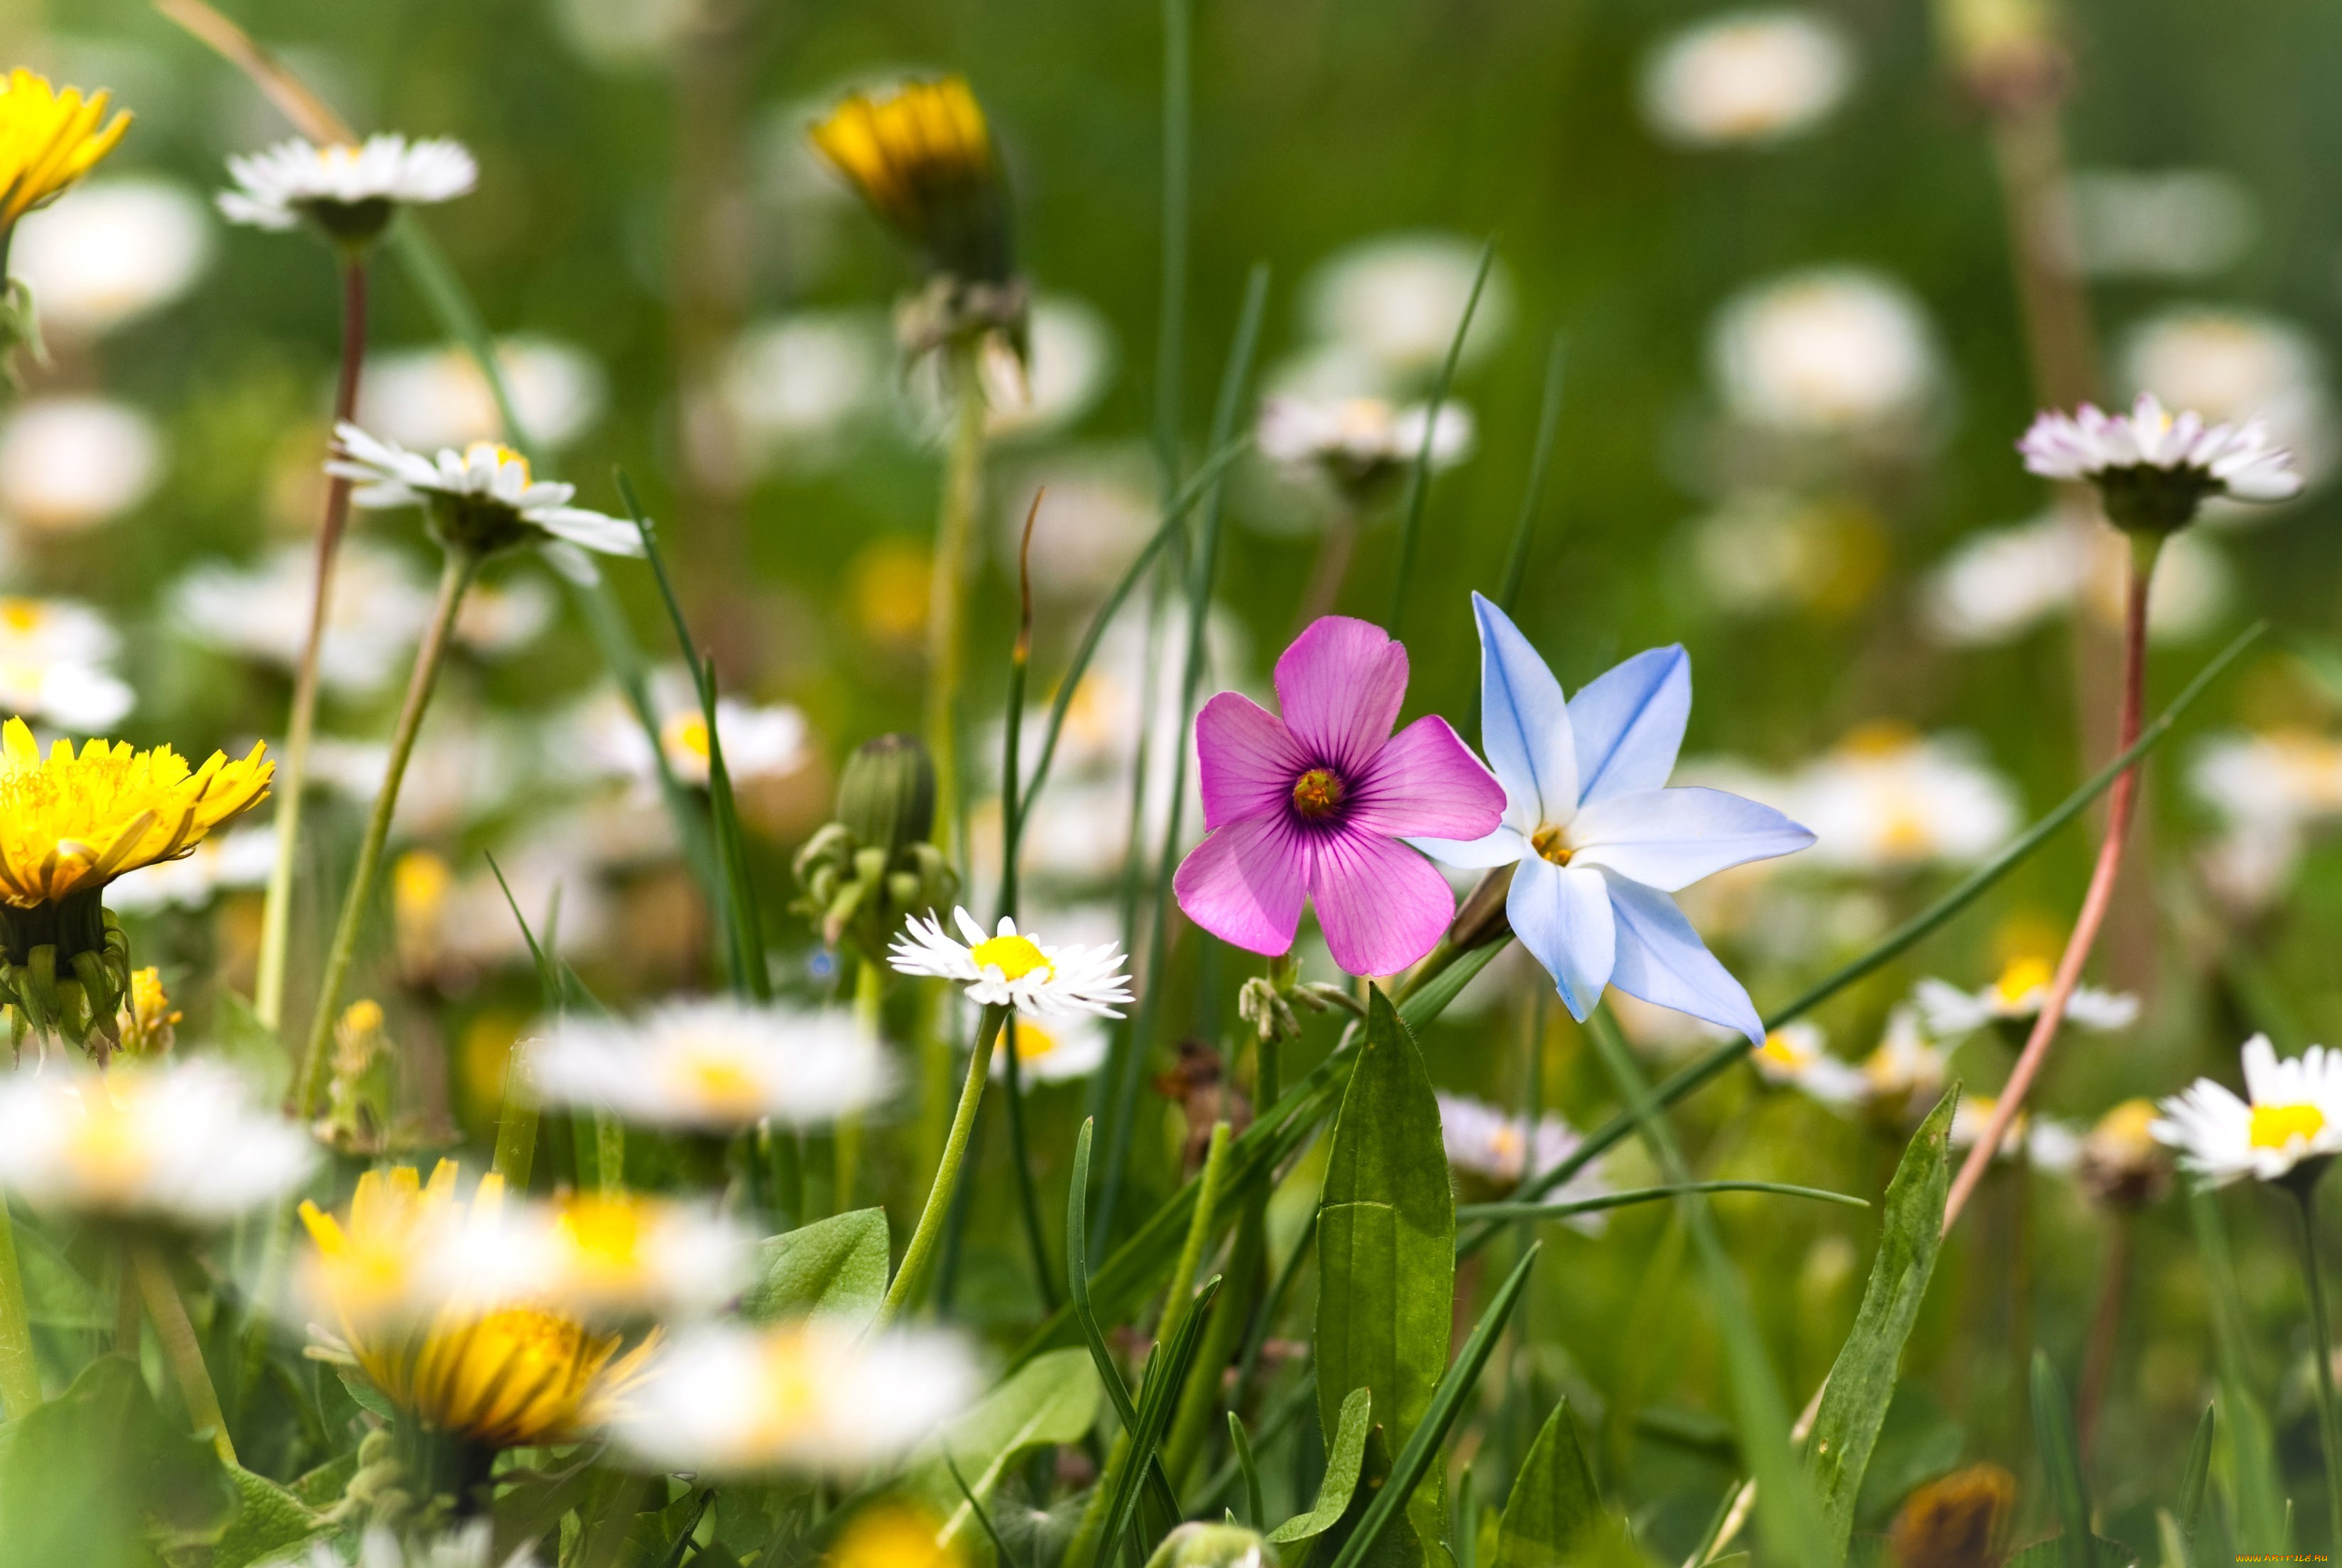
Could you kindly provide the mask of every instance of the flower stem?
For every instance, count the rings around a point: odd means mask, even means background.
[[[2113,1212],[2101,1266],[2098,1297],[2091,1323],[2077,1398],[2076,1423],[2079,1451],[2086,1466],[2095,1445],[2096,1429],[2118,1341],[2130,1263],[2132,1217],[2127,1210]]]
[[[312,607],[307,634],[296,672],[277,791],[275,854],[266,890],[254,999],[255,1015],[272,1030],[281,1025],[294,879],[306,775],[320,684],[321,652],[328,618],[335,569],[350,508],[352,481],[336,475],[328,482],[324,518],[317,538]],[[335,402],[335,424],[354,419],[365,351],[367,323],[367,270],[363,255],[352,253],[344,259],[341,363]]]
[[[859,1114],[849,1114],[839,1118],[833,1135],[834,1188],[831,1208],[843,1213],[854,1208],[863,1129]],[[857,966],[854,1014],[865,1038],[875,1045],[883,1042],[883,1019],[884,970],[866,954]]]
[[[2005,1139],[2045,1061],[2111,904],[2137,797],[2138,773],[2136,764],[2115,781],[2110,794],[2106,832],[2083,904],[2023,1051],[2002,1091],[1987,1125],[1970,1150],[1948,1193],[1943,1223],[1944,1234],[1949,1233]],[[2132,567],[2127,600],[2123,684],[2116,752],[2127,751],[2138,738],[2142,724],[2148,594],[2160,544],[2153,535],[2132,534]]]
[[[0,1417],[13,1420],[41,1404],[43,1395],[15,1249],[13,1224],[4,1200],[0,1200]]]
[[[450,643],[457,611],[479,565],[479,555],[465,547],[451,546],[447,549],[432,618],[419,648],[405,697],[395,728],[385,778],[373,805],[350,886],[345,894],[315,1004],[292,1107],[295,1116],[305,1120],[312,1113],[340,994],[351,966],[394,816],[401,784]]]
[[[1323,534],[1306,581],[1293,628],[1296,634],[1335,609],[1348,571],[1359,527],[1358,507],[1354,501],[1343,496]]]
[[[1054,1312],[1057,1305],[1054,1272],[1046,1240],[1026,1133],[1016,1021],[1012,1016],[1006,1024],[1004,1045],[1005,1101],[1012,1146],[1012,1160],[1023,1223],[1045,1312]]]
[[[874,1332],[886,1328],[910,1303],[916,1299],[958,1184],[961,1168],[986,1084],[991,1054],[1008,1014],[1005,1006],[987,1004],[982,1012],[966,1079],[936,1176],[904,1257],[873,1323]]]
[[[978,370],[979,345],[974,341],[952,346],[946,363],[946,385],[954,406],[954,424],[947,456],[932,567],[927,635],[928,673],[926,721],[936,773],[938,830],[948,859],[964,855],[956,727],[962,670],[963,614],[970,544],[982,475],[986,402]]]
[[[2334,1349],[2317,1243],[2313,1180],[2289,1183],[2297,1200],[2304,1272],[2313,1330],[2317,1397],[2329,1514],[2330,1544],[2342,1549],[2342,1411],[2337,1410],[2333,1367]]]
[[[149,1316],[185,1399],[192,1423],[199,1432],[208,1426],[215,1449],[223,1462],[235,1466],[238,1461],[227,1425],[193,1327],[166,1264],[149,1242],[133,1242],[129,1257]]]

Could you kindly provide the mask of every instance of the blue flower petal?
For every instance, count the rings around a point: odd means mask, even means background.
[[[1577,1021],[1588,1015],[1612,976],[1618,942],[1609,891],[1600,872],[1558,866],[1534,855],[1521,860],[1507,894],[1507,915],[1516,935],[1553,977],[1562,1000]]]
[[[1646,651],[1617,665],[1585,687],[1568,705],[1576,751],[1579,804],[1583,805],[1616,794],[1658,789],[1666,785],[1682,743],[1691,702],[1689,657],[1679,645]]]
[[[1740,1032],[1760,1047],[1765,1037],[1762,1022],[1745,989],[1713,955],[1670,897],[1666,894],[1612,874],[1606,876],[1616,928],[1616,955],[1609,981],[1618,988],[1646,1002],[1680,1012]]]
[[[1507,793],[1506,822],[1524,833],[1533,832],[1544,822],[1566,820],[1578,800],[1578,751],[1573,740],[1571,716],[1561,685],[1547,665],[1503,611],[1476,591],[1472,598],[1483,651],[1482,740],[1486,760]]]

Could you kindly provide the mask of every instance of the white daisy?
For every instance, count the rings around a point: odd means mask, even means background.
[[[1778,143],[1817,126],[1842,102],[1852,78],[1852,54],[1840,29],[1822,16],[1797,10],[1745,12],[1710,19],[1669,37],[1652,56],[1643,75],[1642,97],[1645,116],[1662,137],[1679,145],[1696,147]]]
[[[605,1108],[636,1123],[734,1131],[766,1119],[798,1127],[824,1124],[878,1104],[890,1089],[894,1074],[885,1054],[849,1016],[712,999],[666,1004],[634,1023],[612,1019],[565,1018],[534,1052],[534,1067],[539,1090],[548,1102]]]
[[[1955,1039],[1989,1024],[2027,1022],[2038,1015],[2054,973],[2050,962],[2030,955],[2012,959],[1992,984],[1971,994],[1937,978],[1922,979],[1915,989],[1915,1000],[1929,1032],[1938,1039]],[[2138,1017],[2139,1002],[2137,996],[2078,984],[2068,1000],[2065,1016],[2068,1023],[2092,1032],[2112,1032],[2129,1027]]]
[[[1830,1054],[1819,1026],[1800,1020],[1768,1032],[1763,1045],[1749,1058],[1762,1077],[1775,1085],[1796,1088],[1826,1105],[1841,1109],[1863,1103],[1870,1094],[1870,1081],[1862,1069]]]
[[[729,1325],[686,1331],[657,1349],[606,1427],[618,1448],[646,1469],[724,1475],[775,1472],[848,1477],[905,1455],[964,1408],[980,1388],[972,1357],[958,1339],[942,1334],[896,1333],[867,1338],[810,1320],[761,1331]]]
[[[217,195],[218,208],[231,221],[273,230],[289,230],[307,217],[335,238],[370,237],[380,231],[396,206],[439,204],[468,193],[477,182],[477,165],[462,144],[443,137],[409,142],[403,135],[377,134],[357,146],[339,143],[322,147],[295,137],[256,154],[229,158],[228,170],[237,187]]]
[[[1790,780],[1777,804],[1817,834],[1807,864],[1858,873],[1975,864],[2001,846],[2018,825],[2018,802],[2011,784],[1976,757],[1971,747],[1950,736],[1920,736],[1891,724],[1858,728]]]
[[[888,367],[893,354],[890,329],[876,310],[804,311],[755,324],[733,346],[719,387],[723,405],[759,467],[825,469],[849,452],[856,428],[868,425],[884,404],[890,385]]]
[[[1931,1103],[1942,1091],[1948,1076],[1947,1057],[1923,1034],[1917,1009],[1907,1004],[1892,1008],[1881,1040],[1861,1064],[1868,1100],[1876,1105],[1910,1112],[1918,1101]]]
[[[2063,1122],[2020,1111],[2006,1132],[1995,1158],[2007,1159],[2022,1153],[2033,1166],[2056,1174],[2074,1170],[2081,1156],[2083,1136]],[[1997,1109],[1997,1097],[1987,1095],[1963,1096],[1956,1109],[1948,1140],[1953,1148],[1971,1148],[1982,1136]]]
[[[1045,1020],[1020,1014],[1015,1018],[1015,1054],[1022,1084],[1058,1083],[1086,1077],[1103,1065],[1110,1047],[1107,1031],[1086,1016],[1059,1016]],[[994,1053],[988,1071],[996,1082],[1006,1080],[1008,1054],[1005,1032],[1002,1048]]]
[[[1428,427],[1431,434],[1431,464],[1435,470],[1455,466],[1469,454],[1474,440],[1474,423],[1468,410],[1452,402],[1442,404],[1435,422],[1427,404],[1398,407],[1376,396],[1315,399],[1286,395],[1265,401],[1256,434],[1262,455],[1290,469],[1320,474],[1340,489],[1355,493],[1372,489],[1417,462]]]
[[[2017,444],[2028,472],[2049,479],[2091,482],[2100,492],[2110,519],[2121,526],[2168,531],[2189,521],[2203,500],[2217,496],[2265,503],[2287,499],[2299,493],[2303,483],[2287,453],[2272,443],[2262,422],[2208,424],[2192,409],[2173,415],[2152,393],[2142,393],[2128,414],[2110,414],[2087,403],[2072,416],[2058,411],[2040,413]]]
[[[65,728],[87,731],[109,729],[133,708],[133,691],[107,668],[118,650],[119,638],[105,618],[88,606],[71,600],[0,597],[0,708],[32,718],[45,718]]]
[[[969,999],[985,1005],[1003,1005],[1047,1017],[1082,1014],[1123,1016],[1114,1004],[1132,1000],[1117,944],[1056,947],[1019,933],[1013,919],[1003,915],[994,934],[988,935],[964,908],[955,908],[954,918],[966,941],[954,941],[937,918],[912,916],[890,949],[894,968],[902,974],[938,977],[965,984]]]
[[[200,644],[289,671],[295,670],[306,646],[315,594],[315,550],[310,544],[294,543],[280,546],[248,569],[216,560],[198,563],[170,590],[172,617],[181,630]],[[363,694],[379,690],[401,667],[430,615],[431,595],[405,555],[364,538],[346,538],[336,558],[318,665],[320,681],[336,693]]]
[[[1929,574],[1923,594],[1928,630],[1937,640],[1956,646],[1989,646],[2013,641],[2041,623],[2082,604],[2112,628],[2119,628],[2124,618],[2130,575],[2128,554],[2119,536],[2097,526],[2095,520],[2054,510],[2029,522],[1971,534]],[[2149,637],[2157,643],[2188,641],[2214,630],[2233,600],[2233,574],[2218,546],[2197,532],[2174,536],[2163,549],[2149,593]]]
[[[474,1206],[431,1241],[420,1283],[426,1295],[468,1293],[533,1302],[568,1316],[593,1322],[702,1315],[717,1310],[750,1282],[755,1239],[742,1224],[706,1205],[632,1193],[571,1193],[555,1202],[513,1201]]]
[[[317,1158],[306,1132],[258,1105],[245,1081],[216,1061],[195,1059],[155,1067],[120,1068],[103,1074],[77,1067],[21,1070],[0,1080],[0,1186],[35,1208],[95,1218],[188,1227],[216,1226],[292,1189],[308,1175]]]
[[[2262,1182],[2282,1181],[2303,1163],[2342,1154],[2342,1054],[2312,1044],[2299,1058],[2279,1061],[2267,1035],[2256,1034],[2241,1049],[2247,1099],[2210,1079],[2199,1079],[2184,1093],[2161,1102],[2162,1117],[2149,1129],[2156,1139],[2180,1151],[2181,1164],[2214,1185],[2226,1185],[2247,1175]]]
[[[1525,1117],[1474,1098],[1443,1092],[1436,1094],[1446,1159],[1453,1169],[1508,1189],[1554,1168],[1576,1150],[1582,1139],[1565,1119],[1549,1113],[1539,1118],[1533,1139],[1527,1135]],[[1557,1189],[1544,1195],[1546,1201],[1564,1201],[1596,1196],[1609,1191],[1596,1160]],[[1599,1211],[1570,1217],[1565,1223],[1588,1233],[1598,1233],[1607,1218]]]
[[[88,182],[76,188],[72,200],[25,215],[15,231],[10,248],[10,272],[32,291],[45,328],[85,337],[96,336],[179,300],[199,279],[212,258],[214,228],[205,205],[182,185],[163,180],[137,176]]]
[[[138,408],[110,399],[90,396],[38,397],[19,403],[0,431],[0,514],[29,529],[52,534],[75,533],[108,521],[136,507],[153,493],[162,477],[165,452],[154,421]]]
[[[639,556],[645,552],[641,534],[633,523],[568,504],[575,490],[572,484],[534,479],[527,458],[508,447],[481,441],[459,452],[443,448],[434,460],[373,437],[351,423],[337,424],[335,454],[325,465],[328,474],[357,482],[351,499],[358,505],[375,508],[423,506],[442,540],[486,553],[518,544],[557,542],[604,554]]]
[[[811,729],[803,711],[787,703],[760,705],[718,696],[715,734],[722,747],[726,772],[735,784],[794,774],[813,763]],[[609,775],[632,781],[649,797],[658,779],[649,740],[635,710],[616,691],[606,691],[579,708],[573,723],[579,745]],[[704,711],[683,670],[661,670],[653,680],[651,698],[659,721],[659,747],[673,775],[686,784],[704,788],[710,777],[711,750]]]
[[[2117,345],[2117,361],[2121,384],[2130,392],[2148,390],[2215,423],[2264,422],[2271,441],[2286,449],[2306,484],[2317,484],[2332,471],[2337,454],[2337,423],[2326,355],[2317,337],[2295,322],[2232,307],[2188,303],[2158,312],[2126,331]]]
[[[1736,295],[1718,314],[1710,335],[1711,369],[1730,414],[1753,427],[1817,436],[1852,435],[1917,418],[1930,405],[1943,377],[1933,332],[1918,299],[1900,283],[1866,268],[1834,266],[1803,271],[1756,284]]]

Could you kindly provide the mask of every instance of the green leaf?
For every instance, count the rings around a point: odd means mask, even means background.
[[[2077,1552],[2068,1555],[2067,1539],[2062,1534],[2032,1544],[2007,1559],[2002,1568],[2061,1568],[2082,1554]],[[2089,1558],[2084,1560],[2085,1568],[2133,1568],[2138,1561],[2137,1553],[2120,1543],[2094,1535],[2090,1537],[2092,1551]]]
[[[1245,1522],[1250,1529],[1260,1530],[1265,1523],[1265,1506],[1261,1482],[1249,1437],[1240,1416],[1234,1411],[1227,1411],[1226,1419],[1234,1461],[1237,1464],[1244,1484],[1246,1510]]]
[[[1341,1403],[1336,1437],[1331,1443],[1316,1503],[1309,1513],[1290,1518],[1266,1536],[1273,1544],[1283,1544],[1318,1536],[1337,1523],[1348,1509],[1360,1478],[1371,1421],[1372,1392],[1363,1386],[1350,1391]]]
[[[228,1466],[225,1473],[239,1499],[235,1513],[215,1543],[208,1568],[245,1568],[251,1564],[275,1561],[333,1529],[332,1523],[281,1485],[237,1466]]]
[[[1330,1444],[1339,1428],[1342,1400],[1352,1388],[1372,1389],[1374,1407],[1402,1445],[1423,1417],[1448,1362],[1454,1293],[1455,1244],[1454,1205],[1436,1100],[1414,1039],[1378,987],[1372,994],[1357,1063],[1336,1121],[1318,1215],[1319,1293],[1316,1337],[1321,1426]]]
[[[2217,1197],[2211,1191],[2191,1191],[2187,1201],[2212,1303],[2213,1337],[2222,1422],[2230,1454],[2229,1474],[2234,1489],[2236,1546],[2239,1552],[2260,1553],[2286,1553],[2290,1533],[2287,1510],[2281,1489],[2270,1423],[2254,1390],[2249,1333]]]
[[[2092,1568],[2089,1523],[2090,1507],[2073,1426],[2071,1409],[2061,1381],[2046,1352],[2037,1349],[2032,1359],[2030,1381],[2037,1443],[2046,1486],[2062,1530],[2058,1557],[2066,1568]]]
[[[816,1314],[834,1319],[848,1329],[860,1329],[871,1323],[887,1289],[890,1234],[884,1208],[868,1208],[835,1215],[760,1243],[756,1281],[742,1297],[740,1314],[751,1322],[766,1323]]]
[[[248,1078],[262,1103],[274,1103],[285,1095],[292,1085],[292,1059],[277,1032],[260,1020],[249,1002],[228,986],[218,988],[218,1011],[214,1031],[217,1053],[230,1061]]]
[[[1852,1328],[1832,1368],[1814,1427],[1808,1463],[1825,1529],[1828,1562],[1845,1555],[1865,1473],[1893,1397],[1900,1358],[1927,1292],[1937,1255],[1949,1178],[1948,1133],[1958,1096],[1957,1085],[1942,1097],[1914,1134],[1887,1190],[1882,1233],[1867,1286]]]
[[[1384,1426],[1370,1422],[1365,1433],[1358,1475],[1339,1520],[1300,1550],[1300,1568],[1326,1568],[1346,1558],[1350,1544],[1366,1525],[1375,1503],[1390,1483],[1394,1463]],[[1378,1533],[1367,1537],[1365,1568],[1426,1568],[1430,1557],[1420,1536],[1404,1511],[1386,1510],[1375,1525]]]
[[[40,1228],[18,1220],[12,1228],[29,1323],[55,1329],[111,1333],[115,1318],[112,1305],[90,1284]]]
[[[1696,1193],[1757,1193],[1823,1202],[1843,1206],[1868,1208],[1867,1200],[1834,1191],[1772,1182],[1747,1180],[1716,1180],[1614,1191],[1585,1199],[1525,1203],[1504,1201],[1466,1205],[1456,1210],[1458,1223],[1492,1220],[1558,1219]]]
[[[362,1408],[386,1420],[395,1419],[395,1411],[387,1399],[362,1373],[352,1367],[336,1365],[335,1370],[349,1396]]]
[[[1502,1513],[1494,1568],[1556,1568],[1562,1563],[1577,1562],[1598,1533],[1623,1540],[1623,1533],[1604,1512],[1566,1399],[1556,1405],[1522,1463]]]
[[[1108,1563],[1118,1560],[1121,1547],[1138,1517],[1140,1503],[1151,1483],[1161,1475],[1157,1452],[1192,1362],[1204,1323],[1205,1311],[1223,1282],[1216,1274],[1195,1292],[1171,1339],[1151,1353],[1137,1398],[1136,1421],[1129,1430],[1128,1463],[1119,1477],[1107,1514],[1101,1557]],[[1182,1516],[1176,1504],[1155,1522],[1151,1533],[1158,1534],[1175,1526]]]
[[[937,1540],[948,1545],[976,1522],[947,1466],[955,1463],[977,1498],[987,1497],[1011,1465],[1030,1450],[1042,1445],[1078,1443],[1090,1432],[1096,1416],[1099,1384],[1086,1350],[1069,1349],[1043,1354],[1015,1372],[912,1456],[909,1485],[945,1517]]]
[[[150,1561],[142,1547],[150,1528],[180,1541],[202,1543],[216,1536],[234,1517],[238,1498],[209,1442],[181,1433],[157,1407],[137,1367],[125,1356],[104,1355],[90,1363],[61,1396],[0,1427],[0,1534],[9,1568],[110,1568]]]
[[[2194,1435],[2183,1472],[2179,1491],[2177,1523],[2191,1543],[2198,1531],[2206,1494],[2215,1429],[2214,1406],[2207,1404]]]

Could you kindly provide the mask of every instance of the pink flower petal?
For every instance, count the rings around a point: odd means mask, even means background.
[[[1185,858],[1175,874],[1174,890],[1182,911],[1199,927],[1236,946],[1263,954],[1281,954],[1290,949],[1297,929],[1307,882],[1310,851],[1282,816],[1241,819],[1214,832]]]
[[[1385,744],[1400,711],[1409,674],[1405,648],[1371,623],[1342,616],[1326,616],[1308,626],[1280,656],[1274,675],[1285,722],[1303,747],[1348,777],[1356,777]]]
[[[1226,691],[1213,697],[1198,714],[1196,724],[1205,824],[1208,830],[1287,807],[1296,780],[1311,763],[1284,722],[1240,694]]]
[[[1345,822],[1353,831],[1386,836],[1419,836],[1460,840],[1478,840],[1500,824],[1506,802],[1503,786],[1440,716],[1426,716],[1416,720],[1386,744],[1351,787],[1352,808]]]
[[[1353,975],[1392,975],[1420,959],[1436,944],[1456,913],[1455,896],[1442,874],[1418,853],[1393,840],[1346,831],[1319,840],[1310,887],[1321,926],[1336,963]]]

